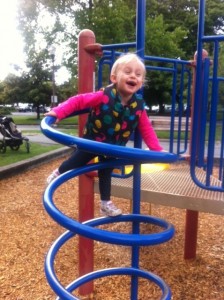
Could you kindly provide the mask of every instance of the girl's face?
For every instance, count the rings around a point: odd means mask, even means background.
[[[116,84],[117,89],[122,98],[122,100],[126,101],[130,100],[130,99],[134,93],[138,91],[142,86],[144,78],[144,72],[145,72],[142,66],[137,62],[133,61],[126,64],[120,65],[117,70],[116,75],[111,75],[111,79],[110,77],[112,83]]]

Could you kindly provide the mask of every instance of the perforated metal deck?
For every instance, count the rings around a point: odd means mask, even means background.
[[[142,174],[141,189],[141,201],[157,204],[202,212],[207,212],[215,214],[224,215],[224,193],[205,190],[197,186],[191,179],[189,165],[178,164],[174,166],[171,164],[170,168],[162,171],[156,171],[152,173]],[[124,179],[112,178],[112,196],[128,199],[132,199],[133,180],[132,178]],[[201,169],[197,168],[197,177],[202,183],[205,179],[205,172]],[[221,182],[214,177],[211,177],[211,183],[216,186],[220,186]],[[95,184],[95,191],[99,193],[97,181]]]

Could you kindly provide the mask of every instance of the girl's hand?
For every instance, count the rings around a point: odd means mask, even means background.
[[[164,150],[157,151],[160,152],[167,152],[169,151],[162,149]],[[147,146],[145,149],[146,150],[150,150]]]
[[[180,159],[184,160],[188,162],[190,162],[190,155],[185,153],[186,154],[181,154],[180,157]]]
[[[51,111],[44,114],[44,116],[50,116],[55,117],[58,119],[56,119],[55,123],[58,123],[59,121],[59,119],[57,118],[57,114],[55,112],[51,110]]]

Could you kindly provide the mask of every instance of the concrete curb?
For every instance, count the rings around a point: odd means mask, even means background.
[[[54,159],[62,157],[67,155],[73,151],[73,148],[64,147],[59,149],[58,149],[42,154],[26,160],[2,167],[0,167],[0,180],[18,174],[18,173],[26,171],[35,167],[53,160]]]

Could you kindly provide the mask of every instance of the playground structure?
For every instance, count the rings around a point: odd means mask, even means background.
[[[198,212],[202,211],[223,214],[223,193],[224,189],[223,174],[223,159],[224,129],[223,120],[219,121],[221,126],[220,154],[215,162],[214,154],[216,139],[218,96],[218,87],[223,78],[218,75],[218,60],[219,42],[224,40],[224,36],[205,36],[203,31],[205,2],[201,0],[199,10],[198,46],[194,61],[186,61],[144,56],[144,17],[145,1],[137,1],[137,39],[136,43],[103,46],[96,44],[94,34],[87,30],[80,33],[79,40],[79,93],[93,91],[94,54],[99,53],[103,55],[99,63],[99,87],[102,83],[101,72],[105,64],[111,65],[120,52],[125,52],[135,48],[138,54],[145,59],[147,69],[173,73],[173,86],[169,151],[178,155],[186,152],[190,146],[190,165],[184,174],[181,182],[182,186],[192,184],[187,191],[194,185],[197,189],[193,189],[190,196],[174,189],[167,190],[167,186],[171,187],[171,170],[163,171],[163,178],[166,182],[166,187],[163,191],[160,184],[148,191],[147,187],[142,193],[141,179],[145,179],[140,173],[140,164],[152,161],[175,162],[176,156],[157,156],[145,157],[145,150],[135,149],[135,154],[131,152],[122,154],[119,148],[114,152],[104,148],[95,148],[96,153],[108,154],[119,158],[113,166],[120,166],[129,164],[133,157],[138,157],[138,150],[140,158],[136,158],[132,181],[128,183],[125,179],[122,187],[114,182],[114,190],[115,196],[125,196],[133,199],[131,219],[124,215],[120,221],[133,220],[133,240],[129,237],[117,236],[108,241],[120,244],[118,240],[127,238],[127,244],[132,245],[132,271],[116,269],[110,272],[105,270],[85,276],[71,284],[66,290],[62,288],[56,279],[53,270],[53,262],[57,251],[66,241],[77,233],[81,234],[80,241],[80,276],[93,271],[93,263],[91,253],[93,245],[91,240],[84,237],[95,238],[102,241],[106,233],[98,232],[94,227],[111,221],[103,219],[93,220],[93,179],[83,174],[105,166],[100,164],[67,173],[54,182],[45,192],[45,206],[50,215],[63,226],[71,231],[59,238],[49,252],[46,264],[46,273],[51,286],[62,299],[77,299],[69,293],[80,285],[80,293],[87,294],[92,291],[92,280],[99,277],[117,274],[129,274],[132,278],[131,299],[137,299],[137,293],[138,285],[136,277],[144,277],[150,280],[154,280],[161,288],[163,293],[162,299],[170,299],[170,291],[164,282],[153,278],[153,274],[145,275],[138,267],[138,246],[150,244],[150,238],[134,237],[139,234],[139,224],[142,220],[140,213],[140,200],[154,203],[179,207],[186,209],[185,258],[194,258],[196,254],[197,230]],[[66,180],[79,175],[80,187],[79,195],[80,203],[80,223],[70,220],[60,214],[52,201],[54,190]],[[42,123],[43,133],[63,144],[90,148],[90,145],[84,145],[82,140],[75,141],[69,136],[59,135],[47,126],[53,121],[48,119],[46,124]],[[185,75],[188,81],[187,112],[185,119],[185,133],[184,142],[181,142],[181,135],[183,120],[183,90]],[[157,225],[162,226],[168,234],[162,241],[163,243],[173,236],[172,226],[161,220],[157,220]],[[203,49],[203,44],[208,42],[214,43],[214,52],[212,64]],[[178,116],[175,115],[175,107],[177,84],[177,75],[180,79],[180,104]],[[173,67],[155,67],[149,63],[159,61],[171,64]],[[219,180],[213,179],[212,172],[216,162],[219,167]],[[86,115],[81,115],[79,124],[80,136],[86,120]],[[136,132],[134,143],[136,148],[141,148],[141,139]],[[190,112],[188,110],[192,104],[191,127],[191,138],[188,137]],[[211,90],[211,111],[207,114],[207,109],[209,98],[209,86]],[[203,198],[204,194],[200,197],[194,193],[206,190],[208,195],[207,200]],[[174,124],[177,118],[178,124],[177,139],[174,139]],[[149,175],[154,178],[151,183],[160,181],[157,173]],[[88,256],[90,260],[82,267],[83,259]],[[194,71],[192,80],[189,67],[193,67]],[[153,218],[149,219],[145,217],[144,222],[154,222]],[[174,187],[179,176],[179,172],[174,180]],[[191,85],[193,92],[193,100],[191,104]],[[209,118],[209,127],[206,119]],[[208,141],[205,140],[208,133]],[[145,180],[149,182],[149,176]],[[136,242],[140,238],[141,242]],[[211,67],[213,72],[211,76]]]
[[[139,149],[110,145],[61,134],[47,126],[54,122],[54,118],[47,117],[46,121],[42,121],[42,130],[49,138],[66,145],[74,145],[83,150],[92,152],[100,155],[105,154],[113,158],[107,163],[94,163],[65,173],[51,183],[46,190],[44,198],[44,202],[46,210],[54,220],[69,231],[64,234],[56,241],[47,255],[46,264],[46,274],[49,282],[54,291],[63,299],[78,299],[69,293],[86,283],[88,283],[95,279],[105,276],[120,275],[128,275],[132,276],[131,292],[131,299],[137,299],[138,293],[138,276],[152,281],[160,287],[162,291],[162,295],[161,299],[171,299],[171,291],[164,281],[159,277],[149,272],[145,271],[139,269],[139,246],[154,245],[165,242],[172,238],[174,233],[174,229],[172,225],[163,220],[149,216],[140,215],[140,199],[137,194],[134,200],[135,206],[132,213],[114,218],[106,217],[95,219],[80,223],[62,214],[53,201],[53,195],[56,189],[66,181],[76,176],[79,176],[103,168],[124,166],[134,162],[136,164],[150,162],[173,162],[177,160],[177,156],[173,154],[163,152],[147,151]],[[76,233],[83,237],[99,241],[113,244],[130,246],[132,250],[132,263],[130,268],[123,268],[105,269],[86,274],[73,282],[65,289],[60,284],[54,272],[54,261],[57,253],[67,240],[75,236]],[[110,224],[120,222],[132,222],[132,233],[110,232],[106,230],[95,228],[100,225]],[[158,233],[146,234],[140,234],[140,223],[146,223],[153,224],[164,229]],[[86,249],[89,255],[90,249]]]

